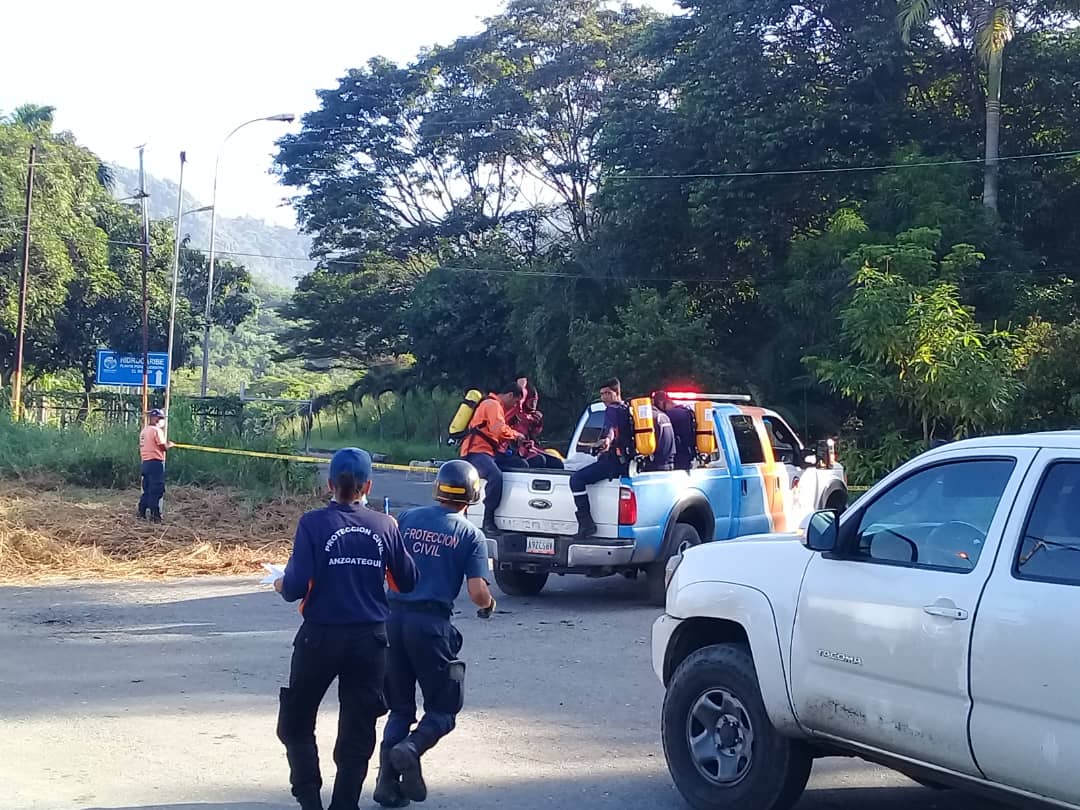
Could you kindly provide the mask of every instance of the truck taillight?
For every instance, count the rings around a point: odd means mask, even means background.
[[[619,500],[618,521],[620,525],[634,525],[637,520],[637,502],[635,493],[629,488],[621,486],[620,491]]]

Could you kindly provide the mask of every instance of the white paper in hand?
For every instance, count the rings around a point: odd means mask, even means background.
[[[284,573],[284,566],[274,565],[276,564],[262,563],[263,567],[270,573],[260,581],[260,584],[267,584],[271,585],[279,578],[283,577]]]

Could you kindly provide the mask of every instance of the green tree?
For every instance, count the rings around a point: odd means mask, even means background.
[[[450,262],[430,272],[416,284],[403,317],[403,325],[409,337],[409,350],[416,360],[415,371],[418,382],[428,386],[446,385],[458,388],[479,387],[493,389],[526,372],[517,369],[518,353],[508,330],[513,310],[506,286],[506,272],[512,268],[512,261],[499,251],[491,251]]]
[[[665,386],[693,384],[700,386],[712,386],[722,381],[724,374],[717,359],[721,354],[706,316],[700,311],[684,285],[675,283],[667,292],[648,288],[631,290],[627,303],[617,308],[613,318],[599,321],[575,320],[570,329],[570,353],[579,368],[587,389],[593,389],[606,377],[619,376],[628,395],[641,395]]]
[[[282,308],[282,315],[292,323],[281,336],[285,354],[357,369],[361,369],[409,351],[403,333],[402,316],[420,273],[394,260],[372,256],[364,266],[332,265],[319,268],[301,279],[289,303]]]
[[[590,239],[599,215],[592,202],[604,167],[598,145],[604,123],[604,106],[615,83],[643,61],[633,45],[656,14],[626,5],[615,10],[599,0],[512,0],[501,14],[487,20],[482,33],[459,39],[448,47],[435,49],[420,62],[440,78],[433,95],[433,109],[424,125],[433,133],[459,133],[478,145],[498,144],[497,154],[508,154],[516,167],[514,195],[522,195],[521,181],[541,185],[558,202],[543,207],[549,228],[579,243]]]
[[[54,135],[48,130],[47,121],[28,116],[16,124],[0,124],[0,378],[6,383],[14,367],[19,278],[21,274],[22,242],[28,154],[31,143],[37,143],[39,166],[35,176],[27,308],[26,361],[32,376],[56,369],[58,327],[70,284],[79,276],[93,276],[106,271],[108,263],[108,235],[96,222],[100,212],[113,203],[102,183],[99,159],[67,135]]]
[[[900,234],[893,245],[863,245],[850,259],[862,264],[854,279],[855,292],[840,316],[841,351],[834,357],[807,357],[807,363],[824,383],[856,401],[896,406],[918,424],[925,443],[944,431],[956,436],[1008,423],[1010,408],[1023,389],[1018,374],[1024,362],[1023,333],[982,329],[971,309],[962,305],[955,280],[984,257],[969,245],[957,245],[940,258],[936,250],[941,232],[923,229]]]
[[[43,129],[48,131],[52,126],[56,107],[26,103],[18,107],[5,117],[5,122],[31,130]]]

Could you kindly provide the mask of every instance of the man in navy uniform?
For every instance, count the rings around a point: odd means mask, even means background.
[[[671,420],[662,410],[654,407],[654,432],[656,436],[656,450],[651,457],[642,464],[640,471],[644,472],[661,471],[671,471],[675,469],[676,445],[676,439]]]
[[[275,587],[288,602],[301,600],[300,611],[304,621],[294,639],[289,685],[281,689],[277,733],[286,748],[292,792],[303,810],[322,810],[321,777],[315,733],[317,710],[332,681],[337,677],[340,708],[338,734],[334,754],[337,769],[330,810],[356,810],[376,740],[376,719],[386,713],[384,690],[388,644],[386,624],[389,609],[384,582],[389,578],[402,593],[414,589],[418,569],[408,554],[394,519],[362,505],[371,488],[372,459],[365,451],[349,447],[335,453],[330,464],[329,483],[333,498],[327,507],[307,512],[298,522],[292,555]]]
[[[696,452],[696,417],[693,410],[686,406],[675,403],[666,391],[658,391],[653,394],[653,404],[656,409],[666,414],[671,423],[674,432],[675,444],[675,456],[674,463],[675,469],[690,471]]]
[[[470,523],[464,514],[468,506],[480,502],[480,475],[470,463],[459,459],[442,464],[434,485],[435,505],[408,510],[399,515],[399,525],[407,550],[413,555],[420,573],[418,585],[409,593],[390,591],[391,616],[388,623],[390,651],[386,692],[390,711],[381,746],[379,775],[373,799],[384,807],[403,807],[411,801],[425,801],[428,791],[421,771],[420,758],[454,728],[463,704],[464,663],[457,659],[464,639],[450,621],[463,580],[481,618],[489,618],[497,605],[488,588],[489,568],[487,542],[484,534]],[[416,683],[423,693],[424,713],[416,727]]]
[[[578,531],[576,537],[581,540],[592,536],[598,531],[592,515],[586,487],[592,484],[621,477],[627,473],[629,461],[634,455],[633,423],[628,405],[622,400],[621,383],[616,377],[601,384],[599,395],[606,407],[603,430],[598,446],[599,454],[596,462],[573,473],[570,478],[570,487],[577,509]]]

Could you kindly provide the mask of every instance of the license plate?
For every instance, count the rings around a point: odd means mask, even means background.
[[[536,554],[551,555],[555,555],[555,542],[554,538],[537,537],[526,537],[526,553]]]

